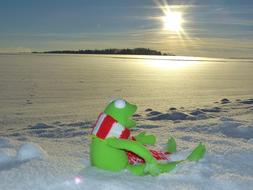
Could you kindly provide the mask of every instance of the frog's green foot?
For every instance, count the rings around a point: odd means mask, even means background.
[[[134,175],[141,176],[149,175],[149,174],[153,176],[158,176],[161,172],[161,170],[158,163],[152,163],[154,164],[149,163],[149,164],[132,165],[128,165],[128,167],[127,167]]]
[[[130,171],[135,175],[140,176],[144,176],[149,174],[153,176],[157,176],[162,173],[170,172],[171,171],[177,166],[178,162],[169,162],[171,163],[167,163],[161,164],[163,163],[149,164],[132,165],[128,165],[127,168]]]
[[[205,154],[206,150],[205,145],[201,143],[198,144],[198,145],[186,159],[186,160],[193,161],[197,161],[203,158]]]
[[[167,152],[171,153],[175,153],[177,151],[177,147],[175,139],[172,137],[170,137],[167,142]]]
[[[168,162],[170,163],[160,164],[159,165],[160,169],[162,173],[169,172],[173,170],[174,168],[175,170],[176,165],[177,167],[178,162]]]
[[[145,164],[135,165],[130,165],[130,163],[127,167],[128,170],[133,174],[137,176],[143,176],[148,174],[144,172],[145,166]]]

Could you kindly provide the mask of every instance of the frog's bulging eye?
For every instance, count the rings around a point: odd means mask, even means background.
[[[126,102],[124,100],[120,99],[119,99],[115,101],[114,104],[116,108],[122,109],[126,106]]]

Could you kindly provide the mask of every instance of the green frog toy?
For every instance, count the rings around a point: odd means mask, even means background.
[[[109,103],[104,112],[100,114],[92,130],[92,138],[90,146],[90,155],[91,165],[101,169],[117,172],[127,169],[131,171],[133,174],[141,176],[148,175],[156,176],[162,173],[171,171],[179,164],[186,161],[197,161],[203,157],[205,153],[205,146],[200,143],[185,160],[173,161],[169,162],[169,154],[176,152],[176,143],[173,137],[169,139],[167,145],[167,151],[165,152],[147,149],[147,145],[154,145],[156,141],[155,135],[146,135],[144,131],[136,136],[130,136],[130,129],[136,126],[136,122],[131,118],[137,109],[137,106],[122,99],[118,99]]]

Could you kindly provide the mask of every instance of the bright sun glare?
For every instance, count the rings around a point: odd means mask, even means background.
[[[182,57],[177,57],[181,60],[177,60],[176,58],[165,59],[167,58],[155,59],[146,59],[141,62],[152,67],[154,67],[162,70],[165,71],[171,70],[172,71],[180,70],[184,70],[192,68],[194,68],[198,63],[199,62],[187,60],[186,58]]]
[[[183,13],[174,11],[168,10],[165,12],[165,16],[161,19],[163,19],[164,27],[165,30],[169,30],[171,31],[178,32],[182,30],[182,14]]]

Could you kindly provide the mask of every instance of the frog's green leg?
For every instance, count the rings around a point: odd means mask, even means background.
[[[175,162],[171,162],[168,164],[172,163],[175,163],[176,165],[183,162],[190,161],[198,161],[204,157],[206,150],[205,145],[201,143],[199,143],[198,146],[196,146],[190,154],[191,155],[188,155],[186,159],[182,160],[174,161]]]
[[[156,137],[153,135],[146,135],[145,132],[142,132],[140,133],[136,136],[134,137],[136,141],[137,141],[145,145],[154,145],[156,141]]]
[[[167,142],[167,152],[171,153],[175,153],[177,151],[177,147],[175,139],[172,137],[170,137]]]
[[[130,151],[134,153],[139,156],[145,160],[144,171],[147,175],[148,173],[154,176],[160,174],[160,170],[159,165],[156,160],[145,146],[139,142],[125,139],[118,139],[114,137],[110,137],[112,138],[108,138],[107,141],[108,145],[114,148],[119,149]],[[142,171],[141,169],[135,169],[132,171],[136,174]]]
[[[162,173],[169,172],[173,170],[177,165],[179,162],[175,161],[176,162],[171,162],[164,164],[159,164],[160,169]]]
[[[147,174],[147,173],[144,172],[144,170],[146,166],[145,164],[135,165],[131,165],[130,163],[127,167],[128,170],[135,175],[139,176],[143,176]]]
[[[159,173],[169,172],[174,169],[177,165],[178,164],[187,161],[197,161],[203,157],[206,151],[205,146],[201,143],[198,145],[186,159],[167,163],[158,163],[153,156],[152,156],[147,148],[139,142],[129,140],[125,139],[118,139],[113,137],[107,139],[107,142],[109,146],[119,149],[127,150],[132,152],[143,158],[145,160],[145,164],[139,165],[131,165],[133,166],[128,165],[127,167],[133,174],[142,176],[143,175],[150,174],[154,176],[161,174]]]
[[[206,149],[204,144],[200,143],[198,145],[191,153],[187,158],[183,160],[175,161],[163,164],[161,163],[154,163],[148,164],[150,163],[138,165],[128,165],[127,168],[134,174],[139,176],[143,176],[149,174],[153,175],[154,176],[158,175],[158,174],[172,171],[177,165],[183,162],[190,161],[197,161],[202,158],[204,156]],[[155,164],[156,168],[152,168]],[[147,170],[148,167],[149,172],[145,171]],[[159,170],[157,173],[157,169]]]
[[[148,164],[132,165],[129,164],[127,167],[128,170],[130,171],[135,175],[139,176],[143,176],[149,174],[156,176],[160,174],[161,173],[169,172],[173,170],[177,165],[180,162],[169,162],[171,163],[167,163],[161,164],[163,163],[158,163],[156,164],[156,168],[149,168],[154,166],[152,164]]]
[[[118,139],[114,137],[112,137],[107,139],[107,144],[112,147],[114,148],[127,150],[132,152],[136,154],[145,160],[146,163],[156,163],[156,159],[154,158],[153,157],[149,150],[142,144],[140,142],[124,139]]]

